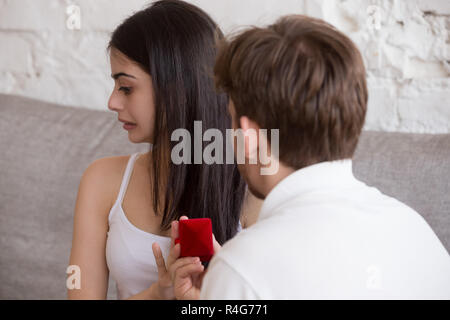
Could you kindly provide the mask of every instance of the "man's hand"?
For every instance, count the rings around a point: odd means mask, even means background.
[[[176,260],[178,261],[171,266],[171,273],[173,274],[174,292],[176,299],[181,300],[198,300],[200,295],[200,291],[203,278],[205,274],[204,266],[200,263],[200,259],[192,262],[187,260],[192,258],[183,258]],[[213,235],[213,242],[214,254],[218,252],[221,247]],[[178,235],[178,222],[176,222],[175,228],[172,227],[177,239]],[[179,219],[182,220],[189,219],[184,216]]]
[[[175,270],[174,291],[176,299],[181,300],[198,300],[200,296],[200,290],[203,278],[205,274],[203,265],[199,261],[195,263],[190,263],[184,264]]]

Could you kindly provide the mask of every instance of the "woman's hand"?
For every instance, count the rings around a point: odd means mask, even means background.
[[[162,254],[162,252],[158,243],[154,242],[152,246],[152,250],[154,255],[158,270],[158,281],[156,284],[156,293],[160,299],[170,300],[171,299],[175,299],[173,288],[173,277],[170,272],[170,268],[179,257],[180,253],[180,244],[174,245],[175,240],[178,236],[178,221],[173,221],[171,225],[171,239],[170,252],[166,263]]]

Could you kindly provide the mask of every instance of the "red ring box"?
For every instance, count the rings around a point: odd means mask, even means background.
[[[200,218],[196,219],[179,220],[179,238],[175,239],[175,244],[180,243],[180,257],[199,257],[202,262],[206,262],[210,261],[214,253],[212,235],[212,224],[210,218]]]

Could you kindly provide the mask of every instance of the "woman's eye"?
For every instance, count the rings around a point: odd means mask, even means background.
[[[123,91],[125,95],[129,95],[131,92],[131,87],[121,87],[117,90],[119,91]]]

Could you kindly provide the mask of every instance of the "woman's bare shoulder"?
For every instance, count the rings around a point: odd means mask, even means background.
[[[104,179],[108,179],[108,177],[115,178],[119,176],[123,175],[126,165],[131,155],[124,156],[113,156],[101,158],[94,160],[85,171],[93,171],[100,175],[104,177]]]
[[[93,161],[90,165],[91,166],[93,165],[97,167],[98,170],[107,170],[109,171],[115,169],[121,169],[122,165],[127,163],[131,155],[123,155],[119,156],[112,156],[100,158]]]
[[[131,155],[125,156],[113,156],[96,159],[91,163],[85,171],[82,178],[82,183],[90,189],[97,189],[102,194],[102,198],[107,200],[111,205],[114,203],[119,191],[122,178],[126,168],[127,163]]]

